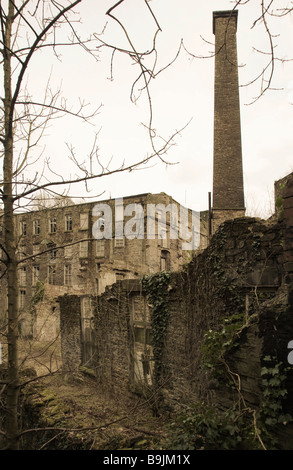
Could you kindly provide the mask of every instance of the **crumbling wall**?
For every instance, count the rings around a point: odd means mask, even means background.
[[[267,225],[259,220],[251,218],[244,218],[226,222],[222,225],[213,238],[209,247],[189,264],[185,272],[173,277],[173,289],[170,294],[170,307],[171,311],[169,333],[169,356],[171,362],[173,356],[178,362],[184,360],[187,364],[185,376],[185,382],[190,384],[191,389],[198,386],[198,370],[201,353],[201,348],[206,332],[222,328],[222,321],[234,316],[243,315],[249,315],[255,311],[255,306],[260,304],[264,300],[275,296],[276,291],[282,283],[283,268],[278,259],[282,250],[282,236],[278,225]],[[178,353],[172,354],[175,345],[179,344]],[[183,331],[178,336],[178,329]],[[182,351],[182,342],[185,346]]]
[[[152,295],[156,296],[160,308],[160,299],[168,304],[167,327],[164,333],[164,346],[160,359],[160,391],[166,402],[176,406],[202,399],[220,409],[225,409],[240,401],[253,410],[261,405],[264,397],[263,372],[266,367],[280,364],[287,368],[288,342],[293,339],[293,291],[292,287],[293,263],[293,180],[288,179],[282,193],[282,210],[269,221],[246,217],[224,222],[214,235],[208,247],[188,264],[182,272],[168,273],[168,288],[161,282],[166,273],[157,274],[157,291],[153,288]],[[126,280],[117,283],[98,298],[95,319],[96,374],[101,383],[111,388],[122,387],[138,382],[146,386],[153,385],[154,351],[159,330],[154,322],[154,303],[146,282]],[[289,367],[285,384],[286,392],[284,410],[293,415],[293,369]],[[142,373],[140,377],[135,373],[139,369]]]

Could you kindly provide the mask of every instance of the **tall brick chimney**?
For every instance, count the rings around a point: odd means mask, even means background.
[[[238,13],[236,9],[231,11],[219,11],[213,12],[213,32],[215,36],[215,71],[214,94],[214,146],[213,169],[212,234],[216,231],[219,225],[225,220],[245,216],[242,158],[241,131],[240,117],[238,71],[236,34]]]

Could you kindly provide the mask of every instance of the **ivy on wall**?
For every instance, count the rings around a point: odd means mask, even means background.
[[[163,363],[163,357],[165,342],[169,319],[169,294],[170,274],[164,271],[148,276],[144,276],[142,282],[143,288],[146,292],[149,298],[149,303],[151,310],[151,317],[152,339],[154,362],[154,376],[155,384],[159,385],[162,376],[164,364]]]

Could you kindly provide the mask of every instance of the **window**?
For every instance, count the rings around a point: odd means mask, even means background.
[[[37,219],[33,221],[33,234],[36,235],[40,234],[40,221],[41,220]]]
[[[124,247],[125,243],[124,242],[124,236],[122,239],[116,238],[114,240],[114,246],[117,247]]]
[[[55,285],[56,283],[56,270],[55,266],[51,265],[49,265],[48,268],[48,283],[52,285]]]
[[[65,246],[64,249],[64,258],[71,258],[72,256],[72,245],[68,245],[70,246]]]
[[[168,237],[167,230],[162,228],[159,233],[159,238],[161,247],[164,248],[168,248],[169,244],[168,243]]]
[[[48,249],[50,249],[49,253],[48,253],[50,261],[51,260],[55,260],[57,257],[57,250],[53,248],[57,247],[56,246],[54,243],[48,243],[47,246]]]
[[[104,257],[105,253],[105,246],[104,239],[98,239],[100,240],[96,240],[96,256],[99,257]]]
[[[71,286],[72,280],[72,268],[70,264],[64,266],[64,285],[69,286]]]
[[[81,258],[85,258],[88,257],[88,241],[83,241],[81,242],[80,243],[80,256]]]
[[[87,230],[88,228],[88,224],[89,220],[88,213],[81,213],[80,216],[80,230]]]
[[[24,220],[20,222],[20,231],[21,235],[25,236],[27,233],[27,225],[25,220]]]
[[[170,253],[166,250],[162,250],[161,254],[160,263],[160,270],[163,271],[168,271],[170,268]]]
[[[21,260],[25,258],[26,254],[26,247],[24,246],[20,246],[18,252],[17,250],[18,259]]]
[[[66,216],[65,214],[65,231],[72,231],[72,216],[71,214],[67,214]]]
[[[26,292],[25,290],[20,290],[19,301],[19,307],[22,308],[25,306]]]
[[[40,246],[39,244],[35,244],[34,246],[33,244],[33,255],[37,255],[40,251]]]
[[[25,286],[26,284],[26,267],[22,267],[21,269],[20,267],[19,274],[19,283],[21,286]]]
[[[35,285],[38,281],[39,280],[40,268],[39,266],[33,266],[32,275],[32,284]]]
[[[49,232],[52,233],[56,233],[57,229],[57,227],[56,218],[54,217],[49,219]]]

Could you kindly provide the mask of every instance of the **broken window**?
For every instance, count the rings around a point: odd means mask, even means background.
[[[20,222],[20,234],[24,236],[27,234],[27,225],[25,220],[24,220]]]
[[[33,234],[36,235],[40,234],[40,219],[35,219],[33,222]]]
[[[48,283],[52,285],[55,285],[56,283],[56,270],[55,266],[51,265],[49,265],[48,268]]]
[[[57,229],[57,226],[56,217],[54,217],[49,219],[49,232],[52,233],[56,233]]]
[[[71,214],[67,214],[66,216],[65,214],[65,230],[68,231],[72,231],[72,216]]]
[[[39,280],[40,268],[39,266],[33,266],[32,275],[32,282],[34,286],[38,281]]]
[[[72,282],[72,266],[69,264],[68,264],[64,266],[64,285],[69,286],[71,286]]]
[[[19,307],[22,308],[25,306],[26,292],[25,290],[20,290],[19,301]]]
[[[162,250],[161,254],[160,263],[160,270],[163,271],[168,271],[170,268],[170,253],[166,250]]]

